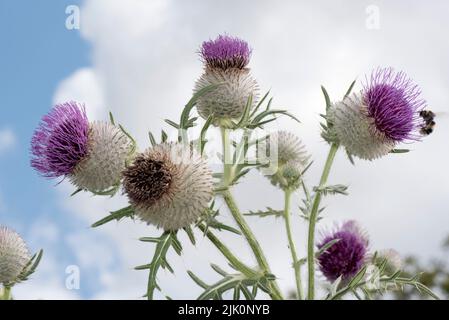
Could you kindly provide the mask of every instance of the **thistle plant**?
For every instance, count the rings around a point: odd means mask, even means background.
[[[0,226],[0,286],[0,300],[8,300],[12,299],[11,291],[12,287],[18,283],[25,281],[34,273],[42,257],[43,251],[41,250],[35,255],[31,256],[26,244],[19,234],[12,230],[4,226]]]
[[[160,140],[149,132],[149,145],[143,145],[139,154],[134,138],[111,118],[110,123],[87,121],[84,105],[74,102],[57,105],[42,120],[32,140],[32,166],[42,175],[49,178],[68,177],[76,192],[85,191],[100,196],[115,196],[120,189],[130,205],[112,212],[91,226],[98,227],[111,221],[136,218],[161,230],[161,234],[142,237],[139,241],[155,243],[154,255],[151,260],[135,268],[149,272],[145,297],[152,300],[156,290],[163,292],[163,285],[156,280],[160,268],[175,272],[166,255],[170,250],[182,255],[184,245],[178,238],[179,232],[185,232],[193,246],[199,233],[206,237],[229,262],[227,269],[215,264],[210,265],[220,278],[214,284],[206,283],[190,269],[187,273],[204,292],[197,299],[243,298],[249,300],[268,296],[273,299],[284,299],[268,260],[248,221],[252,218],[282,218],[285,224],[285,239],[291,254],[292,275],[296,287],[295,299],[315,299],[315,284],[318,278],[326,283],[322,299],[340,299],[350,294],[358,298],[370,298],[386,291],[411,286],[435,298],[435,294],[419,282],[419,275],[408,278],[402,277],[400,260],[393,250],[373,251],[369,244],[367,233],[353,220],[337,224],[335,230],[323,230],[321,239],[315,236],[317,223],[325,216],[321,201],[325,196],[348,195],[348,187],[342,184],[328,185],[332,164],[341,146],[352,163],[355,157],[366,160],[373,160],[391,153],[404,153],[409,150],[397,149],[399,143],[421,141],[420,130],[426,123],[419,113],[426,108],[419,89],[403,72],[396,72],[391,68],[377,68],[358,91],[354,89],[359,85],[354,81],[341,99],[333,102],[322,86],[326,105],[322,125],[322,137],[331,147],[317,186],[309,187],[304,179],[312,163],[312,158],[302,140],[292,132],[269,130],[270,124],[281,116],[300,126],[299,119],[286,110],[274,108],[269,92],[261,97],[257,82],[251,75],[249,67],[252,50],[246,41],[224,34],[214,40],[205,41],[199,50],[204,67],[203,73],[194,85],[193,96],[181,112],[179,120],[165,119],[166,124],[177,132],[176,139],[170,140],[166,130],[161,131]],[[243,213],[233,195],[233,186],[243,182],[250,171],[260,172],[284,195],[284,208],[259,208]],[[252,260],[245,261],[220,238],[223,232],[235,234],[251,248]],[[308,227],[306,241],[297,243],[293,236],[295,229],[291,217],[298,214]],[[206,152],[212,147],[208,142],[207,133],[219,129],[222,144],[220,152]],[[220,218],[227,213],[232,216],[236,226],[225,225]],[[194,126],[202,126],[199,135],[193,139],[189,134]],[[221,162],[221,170],[213,171],[210,164],[217,160]],[[298,257],[299,247],[307,247],[307,257]],[[292,205],[292,200],[301,197],[299,210]],[[223,203],[228,212],[218,208],[217,203]]]

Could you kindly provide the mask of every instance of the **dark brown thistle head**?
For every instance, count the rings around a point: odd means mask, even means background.
[[[207,208],[213,196],[213,184],[212,173],[208,167],[207,161],[202,158],[200,154],[181,143],[161,143],[136,156],[133,163],[123,172],[123,185],[125,194],[127,195],[136,215],[145,222],[170,231],[184,228],[197,221]]]
[[[141,154],[137,156],[132,165],[127,168],[123,173],[123,184],[125,192],[130,200],[131,203],[143,207],[150,207],[167,193],[170,188],[172,180],[172,174],[168,165],[161,160],[151,158],[150,154]]]

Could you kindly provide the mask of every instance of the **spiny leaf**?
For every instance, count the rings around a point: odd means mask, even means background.
[[[250,117],[254,116],[260,107],[268,96],[270,92],[271,91],[267,91],[267,92],[258,103],[255,107],[250,116]]]
[[[94,195],[101,196],[111,196],[111,197],[115,195],[120,188],[120,182],[118,183],[109,189],[102,191],[91,191]]]
[[[200,154],[203,155],[204,149],[207,142],[206,137],[207,131],[209,128],[213,120],[213,116],[211,115],[210,115],[203,126],[202,131],[201,129],[199,144],[200,142]]]
[[[100,226],[113,220],[117,220],[118,221],[123,218],[126,217],[132,217],[134,214],[134,210],[131,205],[122,209],[112,212],[109,213],[111,214],[107,216],[91,225],[94,228]]]
[[[347,150],[346,149],[346,153],[349,160],[352,165],[355,165],[355,162],[353,157],[351,153]]]
[[[160,242],[161,238],[159,237],[141,237],[140,239],[139,237],[139,241],[145,242],[149,242],[156,243]]]
[[[112,125],[115,125],[115,122],[112,112],[109,112],[109,118]]]
[[[69,196],[72,197],[82,191],[84,190],[81,188],[80,188],[76,190]]]
[[[182,251],[182,246],[178,239],[177,238],[176,234],[173,233],[171,236],[172,240],[171,245],[172,243],[173,248],[178,255],[181,255]]]
[[[315,255],[315,258],[318,258],[323,254],[335,244],[341,240],[339,239],[334,239],[328,242],[317,251]]]
[[[179,129],[179,125],[173,121],[168,119],[163,120],[168,124],[176,129]]]
[[[43,254],[43,250],[41,248],[38,253],[33,255],[24,267],[21,272],[13,282],[13,283],[9,285],[11,286],[14,284],[22,282],[28,280],[28,279],[36,270],[42,258]]]
[[[199,278],[192,272],[189,269],[187,272],[188,274],[191,278],[196,284],[204,289],[208,288],[209,286]]]
[[[189,116],[191,111],[195,105],[199,97],[200,97],[215,89],[219,86],[223,84],[221,83],[217,83],[219,84],[214,84],[203,88],[197,91],[192,97],[186,105],[181,115],[180,122],[180,128],[183,129],[187,129],[188,119],[189,121]]]
[[[236,127],[239,128],[243,127],[249,119],[250,111],[252,104],[253,98],[252,94],[250,94],[247,100],[247,102],[244,109],[243,114],[240,120],[237,124]]]
[[[407,153],[411,151],[408,149],[393,149],[389,152],[395,154]]]
[[[161,130],[161,142],[163,143],[167,141],[168,137],[167,133],[163,130]]]
[[[366,264],[352,279],[349,283],[348,286],[349,288],[353,288],[357,285],[362,281],[365,275],[367,268]]]
[[[326,113],[327,115],[327,111],[330,109],[331,105],[331,101],[328,93],[324,86],[321,86],[321,89],[325,99],[326,107]]]
[[[133,269],[136,270],[144,270],[149,269],[151,268],[151,264],[146,264],[138,266],[137,266]]]
[[[148,133],[151,144],[153,147],[157,145],[157,144],[156,140],[151,132],[151,131]]]
[[[356,82],[356,80],[353,80],[353,81],[350,85],[344,96],[344,98],[345,98],[351,94],[349,93],[351,93],[354,86]]]
[[[313,190],[318,193],[318,192],[325,196],[330,194],[331,195],[339,194],[346,195],[348,194],[346,190],[348,189],[348,187],[344,185],[338,184],[337,185],[333,185],[320,187],[315,187]]]
[[[212,269],[219,274],[223,276],[227,276],[229,274],[226,272],[217,265],[215,264],[211,264]]]
[[[240,300],[240,287],[236,286],[234,289],[233,300]]]
[[[146,295],[149,300],[153,300],[154,291],[157,287],[156,277],[158,270],[164,262],[168,250],[172,244],[172,232],[164,232],[161,236],[157,244],[151,263],[150,262],[149,275],[147,289],[147,293]]]
[[[271,217],[269,216],[279,217],[283,216],[283,210],[275,210],[270,207],[267,207],[266,210],[253,211],[249,211],[249,213],[244,213],[245,216],[257,216],[262,218],[265,217]]]
[[[189,239],[193,245],[197,245],[196,244],[195,236],[191,227],[192,226],[188,226],[184,228],[183,228],[186,233],[187,234]]]

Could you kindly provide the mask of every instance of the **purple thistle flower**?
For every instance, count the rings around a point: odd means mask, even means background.
[[[368,108],[368,115],[374,119],[374,123],[377,129],[390,139],[397,142],[401,142],[405,140],[416,140],[419,138],[412,133],[423,123],[418,114],[425,106],[425,101],[420,98],[421,92],[418,86],[413,83],[403,72],[396,73],[392,68],[379,68],[371,73],[370,80],[366,79],[364,86],[363,95],[364,101]]]
[[[216,39],[203,42],[200,52],[202,59],[208,67],[219,68],[225,70],[231,68],[243,69],[248,65],[251,54],[251,50],[247,42],[236,37],[232,37],[227,35],[219,35]]]
[[[88,154],[88,143],[89,123],[85,111],[85,106],[73,101],[57,105],[46,115],[42,119],[31,140],[31,151],[32,155],[31,166],[44,176],[50,178],[54,178],[70,174],[78,163],[82,159]]]
[[[342,277],[342,281],[350,280],[362,267],[365,261],[368,248],[368,239],[356,222],[351,220],[344,223],[341,227],[329,234],[325,235],[318,247],[320,249],[322,248],[331,241],[338,239],[338,241],[320,255],[318,259],[320,269],[323,274],[328,280],[333,282],[340,277]]]

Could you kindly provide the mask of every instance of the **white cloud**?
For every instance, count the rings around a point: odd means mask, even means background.
[[[62,81],[55,92],[53,100],[54,104],[72,100],[84,103],[88,106],[87,111],[88,117],[91,119],[101,119],[106,118],[104,111],[106,108],[104,101],[101,83],[95,70],[91,68],[82,68],[73,73],[70,77]]]
[[[49,299],[64,300],[79,299],[80,296],[76,290],[70,290],[65,286],[66,275],[65,270],[66,266],[64,262],[63,253],[57,250],[59,245],[63,238],[59,227],[49,219],[39,218],[34,221],[25,237],[31,251],[34,253],[41,249],[44,249],[43,257],[35,273],[31,276],[29,280],[18,284],[13,288],[13,296],[18,299],[24,300]]]
[[[423,3],[403,1],[379,4],[381,19],[380,31],[365,29],[365,9],[372,1],[353,1],[343,5],[326,1],[283,1],[281,5],[273,5],[272,1],[181,2],[167,1],[132,1],[125,7],[121,1],[97,0],[86,2],[82,10],[82,36],[92,44],[93,68],[80,70],[63,82],[55,96],[55,100],[71,98],[87,102],[88,108],[96,118],[104,118],[108,110],[136,136],[141,148],[148,146],[147,131],[159,131],[165,118],[177,119],[184,104],[190,97],[194,82],[201,72],[201,65],[195,53],[202,41],[223,32],[239,35],[249,41],[254,49],[251,67],[263,90],[272,88],[276,105],[286,106],[303,121],[300,127],[290,121],[280,121],[277,125],[294,131],[301,135],[314,156],[315,164],[307,178],[308,183],[316,183],[328,148],[319,137],[319,114],[324,109],[319,84],[325,84],[334,99],[339,99],[355,76],[363,81],[363,74],[378,65],[391,65],[406,70],[420,84],[432,108],[447,112],[449,103],[445,90],[449,77],[448,44],[440,39],[437,31],[449,27],[449,23],[444,14],[447,5],[443,0],[430,6]],[[373,248],[394,247],[403,253],[415,253],[427,257],[437,252],[437,247],[449,224],[449,218],[445,211],[448,205],[449,171],[443,169],[449,159],[445,138],[449,133],[449,127],[442,125],[423,143],[409,146],[415,151],[406,155],[396,155],[371,163],[359,161],[354,168],[340,153],[329,183],[349,183],[351,196],[326,199],[328,206],[323,225],[332,224],[334,220],[353,218],[361,221],[371,235]],[[90,266],[97,257],[102,267],[101,287],[96,298],[137,298],[144,288],[145,274],[131,270],[133,266],[147,262],[152,250],[135,240],[141,235],[155,234],[154,229],[134,222],[121,222],[90,231],[112,241],[113,245],[102,243],[97,245],[119,253],[120,263],[117,270],[109,270],[110,258],[102,254],[96,257],[99,247],[91,251],[84,245],[85,241],[72,241],[72,246],[83,262]],[[250,220],[284,289],[293,287],[290,259],[281,221],[259,220]],[[236,195],[243,210],[260,209],[266,206],[281,207],[283,196],[255,173],[237,188]],[[101,199],[79,195],[65,202],[65,207],[89,224],[124,203],[124,199]],[[214,277],[206,262],[224,261],[206,241],[198,249],[187,249],[183,258],[175,260],[175,267],[183,270],[191,267],[211,281]],[[162,287],[174,298],[193,296],[198,290],[182,271],[175,276],[161,276]],[[293,224],[298,227],[296,238],[301,255],[305,253],[305,229],[296,216]],[[253,261],[246,247],[242,248],[240,239],[228,235],[224,238],[248,261]],[[407,5],[407,16],[402,10]]]
[[[6,151],[12,147],[16,144],[16,137],[14,133],[11,129],[5,128],[7,129],[0,129],[0,154]]]

